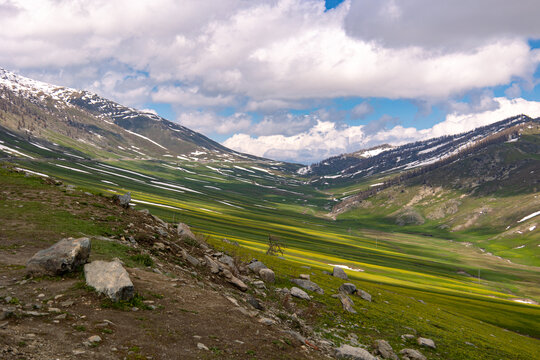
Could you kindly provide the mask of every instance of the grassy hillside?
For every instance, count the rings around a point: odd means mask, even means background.
[[[314,304],[300,301],[295,304],[315,331],[337,344],[348,342],[350,334],[356,334],[360,343],[369,344],[375,339],[385,338],[397,349],[417,346],[413,342],[403,341],[400,335],[416,331],[419,335],[436,339],[437,350],[420,349],[429,359],[532,359],[540,349],[539,308],[535,306],[508,301],[508,288],[518,289],[525,284],[533,290],[538,282],[538,272],[526,266],[515,268],[456,243],[450,243],[443,255],[439,249],[449,241],[435,238],[368,230],[345,229],[344,224],[297,213],[303,207],[292,201],[286,202],[276,194],[259,193],[259,197],[247,196],[239,202],[239,185],[230,180],[229,188],[218,193],[220,200],[245,206],[248,212],[215,201],[218,195],[173,192],[151,187],[155,192],[144,192],[137,188],[147,175],[172,183],[203,192],[212,173],[183,163],[185,170],[198,170],[180,177],[162,168],[164,164],[130,163],[129,171],[136,171],[141,175],[115,170],[116,176],[102,174],[102,180],[109,179],[123,184],[115,185],[91,181],[96,172],[85,174],[42,162],[26,162],[20,166],[53,173],[67,181],[79,184],[80,190],[50,185],[35,177],[0,169],[3,191],[0,198],[0,216],[3,220],[2,236],[27,235],[38,230],[44,240],[56,236],[104,235],[121,236],[126,225],[120,215],[99,215],[102,209],[101,196],[89,196],[85,192],[110,194],[131,185],[134,199],[154,202],[160,206],[147,206],[155,213],[166,219],[180,219],[196,226],[198,232],[208,235],[209,243],[242,259],[259,258],[276,271],[278,277],[276,287],[291,286],[290,278],[306,273],[325,290],[325,295],[314,294]],[[347,271],[352,283],[373,295],[373,303],[354,298],[357,314],[344,313],[338,300],[332,297],[342,281],[324,274],[322,270],[331,270],[329,264],[346,264],[353,268],[362,268],[362,272]],[[284,258],[264,255],[266,237],[269,232],[280,236],[286,246]],[[98,242],[95,250],[105,256],[124,256],[130,265],[129,256],[121,247],[113,249]],[[483,271],[480,280],[456,273],[457,269],[471,272],[480,261]],[[324,206],[326,200],[308,192],[304,197]],[[0,259],[19,249],[11,246],[0,249]],[[259,203],[279,209],[258,208]],[[120,174],[131,174],[132,179],[122,178]],[[89,168],[71,164],[82,171]],[[24,219],[25,227],[21,228],[20,219]],[[231,245],[236,240],[241,246]],[[225,236],[230,242],[222,241]]]

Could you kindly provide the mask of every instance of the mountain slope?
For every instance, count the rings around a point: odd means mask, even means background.
[[[465,133],[426,140],[395,147],[384,145],[371,149],[333,157],[299,170],[299,174],[312,177],[311,181],[318,185],[329,185],[347,182],[381,174],[394,173],[421,167],[458,154],[480,141],[510,128],[533,121],[539,122],[524,115],[519,115]]]
[[[258,159],[252,156],[241,154],[227,148],[203,135],[151,113],[123,106],[90,92],[55,86],[20,76],[0,68],[0,125],[14,131],[25,132],[37,137],[76,148],[92,157],[105,158],[131,157],[150,158],[188,158],[204,160],[215,159]]]

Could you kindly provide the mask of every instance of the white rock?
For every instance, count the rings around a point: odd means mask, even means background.
[[[84,270],[87,285],[94,288],[98,292],[106,295],[114,301],[125,300],[130,300],[134,295],[134,287],[127,272],[119,262],[115,261],[110,262],[102,261],[93,261],[93,262],[85,265]]]
[[[307,300],[311,300],[310,296],[304,291],[296,287],[292,287],[290,291],[290,294],[295,297]]]

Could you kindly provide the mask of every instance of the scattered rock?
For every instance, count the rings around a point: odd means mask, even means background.
[[[276,323],[273,319],[267,318],[261,318],[258,322],[268,326],[274,325]]]
[[[404,334],[402,335],[401,336],[402,340],[404,340],[405,341],[410,340],[415,338],[415,335],[409,334]]]
[[[372,298],[370,294],[363,290],[359,289],[357,289],[356,294],[364,300],[371,302],[372,300]]]
[[[357,290],[355,285],[351,283],[345,283],[340,286],[339,291],[340,292],[347,294],[354,294],[356,291]]]
[[[310,280],[310,275],[308,274],[300,274],[299,277],[300,279],[309,280]]]
[[[210,349],[202,343],[198,342],[200,343],[197,343],[197,347],[199,350],[203,350],[207,351]]]
[[[15,313],[15,310],[12,308],[4,308],[0,314],[0,321],[13,317]]]
[[[121,206],[125,208],[129,208],[129,205],[131,201],[131,193],[129,192],[123,195],[113,195],[113,201]]]
[[[127,272],[119,262],[115,261],[110,262],[102,261],[93,261],[93,262],[85,265],[84,270],[87,285],[93,287],[98,292],[106,295],[114,301],[125,300],[130,300],[134,295],[134,286]]]
[[[182,252],[182,257],[189,263],[193,266],[199,266],[200,263],[198,259],[192,256],[184,250]]]
[[[336,266],[333,269],[332,277],[333,276],[344,280],[348,280],[348,277],[343,268]]]
[[[90,336],[87,340],[88,342],[92,344],[96,343],[100,343],[102,340],[102,338],[98,335],[92,335],[94,336]]]
[[[227,281],[235,286],[240,290],[244,292],[248,290],[248,286],[241,280],[233,276],[231,276],[231,277],[227,279]]]
[[[258,289],[266,289],[266,287],[263,281],[259,280],[257,280],[252,282],[253,286]]]
[[[418,345],[428,347],[435,349],[436,347],[434,341],[431,339],[420,337],[417,340]]]
[[[342,304],[344,310],[351,313],[356,313],[356,311],[353,306],[354,306],[354,303],[347,295],[343,294],[339,294],[339,298]]]
[[[86,263],[90,254],[91,246],[90,238],[80,238],[76,239],[70,238],[61,240],[52,246],[36,253],[27,263],[27,273],[32,274],[60,275],[75,270],[77,267]]]
[[[263,268],[259,270],[259,275],[264,282],[269,283],[274,283],[275,281],[275,275],[274,271],[268,268]]]
[[[220,256],[219,257],[219,261],[224,264],[228,266],[233,270],[236,270],[236,266],[234,262],[234,260],[231,256],[224,254]]]
[[[205,260],[207,265],[212,273],[215,274],[219,273],[221,269],[217,262],[216,262],[207,255],[205,255]]]
[[[320,294],[324,294],[324,292],[322,288],[311,280],[299,279],[292,279],[291,282],[309,291],[312,291]]]
[[[307,300],[311,300],[310,296],[304,291],[296,287],[292,287],[290,291],[291,296]]]
[[[197,240],[195,236],[192,231],[191,231],[189,226],[183,223],[179,223],[177,226],[177,233],[182,239],[186,239],[187,238],[193,240]]]
[[[375,350],[375,354],[380,356],[384,359],[398,360],[398,357],[394,352],[390,344],[385,340],[375,340],[373,347]]]
[[[54,320],[63,320],[67,318],[67,314],[65,313],[60,315],[59,315],[54,318]]]
[[[378,360],[374,357],[368,351],[364,349],[359,347],[355,347],[345,344],[335,350],[337,359],[358,360]]]
[[[254,259],[247,265],[248,269],[250,269],[253,273],[258,274],[259,274],[260,270],[268,267],[263,263],[262,262],[255,259]]]
[[[404,349],[399,352],[400,356],[401,354],[402,360],[427,360],[425,356],[418,351],[414,349]]]
[[[250,295],[248,295],[246,299],[247,302],[254,308],[258,310],[264,311],[264,307],[262,305],[259,301],[259,300],[254,297]]]

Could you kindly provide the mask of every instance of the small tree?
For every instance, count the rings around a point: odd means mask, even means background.
[[[266,255],[277,256],[279,252],[279,254],[283,255],[281,240],[279,237],[269,234],[268,241],[269,246]]]

